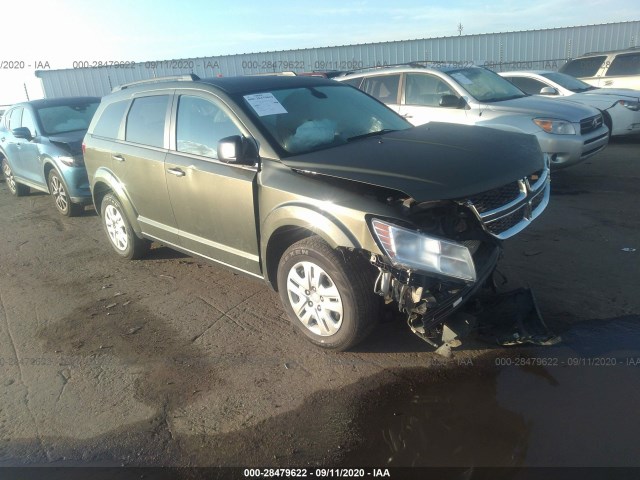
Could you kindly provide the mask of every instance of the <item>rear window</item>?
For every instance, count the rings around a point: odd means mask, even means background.
[[[36,112],[39,118],[45,135],[54,135],[74,131],[87,130],[89,125],[100,102],[89,102],[87,103],[77,103],[70,105],[62,105],[39,108]]]
[[[119,130],[124,115],[129,102],[128,100],[114,103],[106,107],[99,119],[93,131],[93,135],[99,136],[112,139],[117,139]]]
[[[560,72],[576,77],[591,77],[595,76],[606,58],[606,56],[594,56],[596,57],[583,58],[570,61],[562,67],[561,66]]]
[[[620,54],[615,57],[608,69],[605,76],[635,75],[640,75],[640,53],[631,53],[629,54]]]
[[[126,130],[126,140],[132,142],[150,146],[164,148],[164,143],[165,121],[169,99],[169,95],[160,95],[139,98],[134,101],[128,114]]]

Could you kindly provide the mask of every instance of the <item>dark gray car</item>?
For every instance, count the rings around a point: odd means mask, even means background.
[[[406,313],[412,330],[432,344],[437,344],[435,333],[447,316],[471,297],[491,276],[501,251],[501,241],[519,232],[544,210],[549,200],[549,162],[533,136],[478,127],[434,123],[416,128],[381,103],[355,89],[330,80],[310,77],[249,77],[205,79],[189,76],[172,80],[155,80],[121,87],[103,99],[85,138],[85,159],[94,201],[113,249],[124,258],[142,258],[153,240],[266,281],[277,291],[294,326],[316,345],[346,350],[364,338],[375,323],[382,299]]]

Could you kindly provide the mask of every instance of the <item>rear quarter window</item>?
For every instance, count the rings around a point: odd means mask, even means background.
[[[97,136],[113,139],[118,138],[119,129],[130,100],[116,102],[107,106],[102,113],[92,133]]]

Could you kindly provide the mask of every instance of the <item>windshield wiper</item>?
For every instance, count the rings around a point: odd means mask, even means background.
[[[515,95],[504,97],[496,97],[483,100],[484,103],[490,103],[503,101],[510,100],[518,98],[522,98],[529,95],[523,94],[525,95]]]
[[[349,142],[355,140],[372,136],[379,135],[396,131],[398,130],[390,129],[381,129],[383,130],[376,131],[354,136],[347,138],[347,142]]]

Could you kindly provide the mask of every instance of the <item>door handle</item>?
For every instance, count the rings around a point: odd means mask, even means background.
[[[116,160],[117,161],[121,162],[125,161],[124,157],[120,155],[112,155],[112,159]]]
[[[410,114],[403,114],[402,116],[405,118],[412,118],[412,115]]]
[[[185,176],[185,172],[182,170],[178,168],[169,168],[171,169],[167,169],[167,172],[178,177],[182,177]]]

